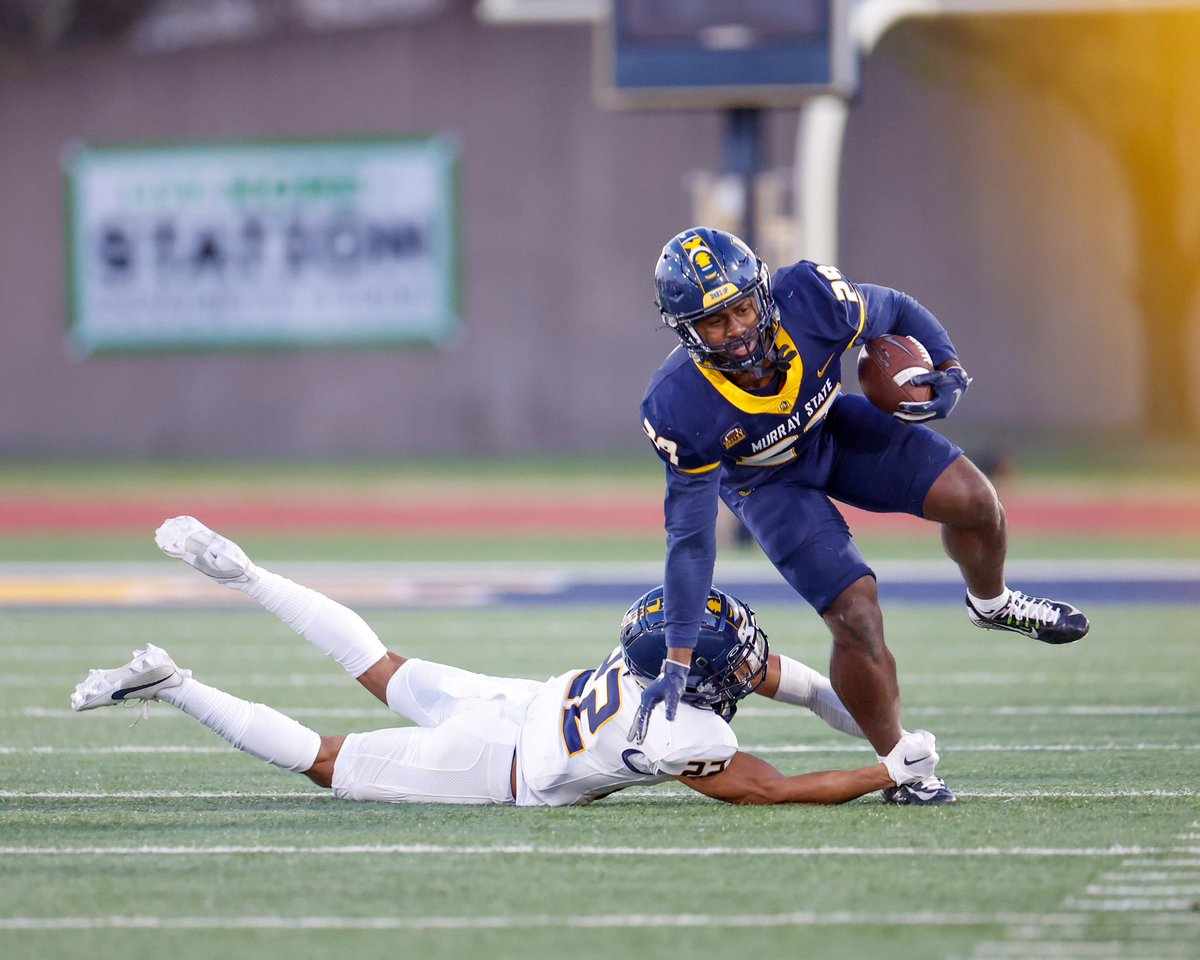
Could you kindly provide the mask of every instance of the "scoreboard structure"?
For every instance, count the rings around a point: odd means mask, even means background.
[[[762,151],[760,113],[772,107],[799,110],[794,159],[795,248],[797,255],[828,264],[838,262],[839,175],[846,123],[859,81],[860,65],[895,25],[907,19],[1025,14],[1120,13],[1134,15],[1141,11],[1196,10],[1200,0],[475,0],[481,18],[494,23],[591,23],[593,34],[593,91],[596,102],[605,109],[725,109],[728,117],[725,142],[728,172],[748,180],[757,173]],[[753,221],[741,228],[753,235]]]
[[[854,84],[855,60],[846,36],[845,4],[831,0],[612,0],[610,15],[595,27],[595,92],[601,106],[619,109],[685,109],[799,107],[815,93],[851,93]]]

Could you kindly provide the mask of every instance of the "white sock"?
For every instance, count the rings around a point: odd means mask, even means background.
[[[320,747],[321,739],[319,735],[296,721],[263,704],[246,701],[188,677],[178,686],[164,690],[158,694],[157,699],[174,705],[243,752],[288,771],[302,773],[310,769],[315,761]]]
[[[259,567],[255,581],[233,585],[254,599],[345,669],[350,676],[357,678],[387,654],[386,648],[374,632],[358,614],[318,592]]]
[[[830,682],[826,677],[804,664],[787,656],[779,655],[780,683],[773,699],[777,701],[806,707],[833,728],[849,735],[865,739],[866,736],[834,691]]]
[[[1011,591],[1006,587],[998,597],[991,599],[981,599],[968,592],[967,596],[972,606],[981,614],[985,616],[989,616],[993,615],[1003,608],[1009,598]]]

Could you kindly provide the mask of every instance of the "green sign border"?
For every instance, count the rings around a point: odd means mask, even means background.
[[[70,345],[80,356],[93,357],[121,354],[181,354],[245,352],[293,352],[299,350],[344,350],[383,347],[401,348],[422,347],[437,348],[452,340],[461,328],[461,182],[460,151],[456,140],[444,134],[432,135],[374,135],[320,138],[279,138],[160,142],[124,141],[101,143],[74,142],[65,150],[62,173],[64,185],[65,286],[67,303],[66,326]],[[84,335],[81,278],[80,176],[92,158],[127,154],[146,155],[215,152],[233,149],[283,147],[328,147],[425,144],[441,157],[441,192],[445,209],[445,226],[434,258],[444,264],[442,301],[448,305],[448,312],[436,329],[420,335],[409,334],[317,337],[309,338],[289,334],[190,338],[167,341],[115,337],[97,338]]]

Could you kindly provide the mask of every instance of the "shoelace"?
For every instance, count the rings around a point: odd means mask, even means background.
[[[1051,626],[1059,621],[1060,611],[1051,601],[1026,595],[1015,591],[1011,596],[1003,613],[1008,619],[1020,622],[1034,622]]]
[[[139,714],[130,726],[131,728],[149,717],[151,699],[142,699],[140,708],[138,708]],[[191,677],[193,673],[189,670],[176,668],[176,673],[181,682]],[[122,707],[126,709],[132,708],[136,706],[132,700],[127,700],[122,703]]]
[[[141,706],[138,710],[138,715],[130,725],[130,729],[145,720],[148,719],[150,711],[150,702],[147,698],[141,701]],[[126,709],[135,707],[132,701],[127,701],[122,707]]]

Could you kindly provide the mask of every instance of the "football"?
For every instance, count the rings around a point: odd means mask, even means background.
[[[928,386],[914,386],[909,382],[915,375],[933,370],[932,361],[925,347],[914,337],[888,334],[869,341],[861,349],[857,363],[858,380],[863,393],[875,406],[888,413],[895,413],[901,402],[924,402],[932,399],[932,388]]]

